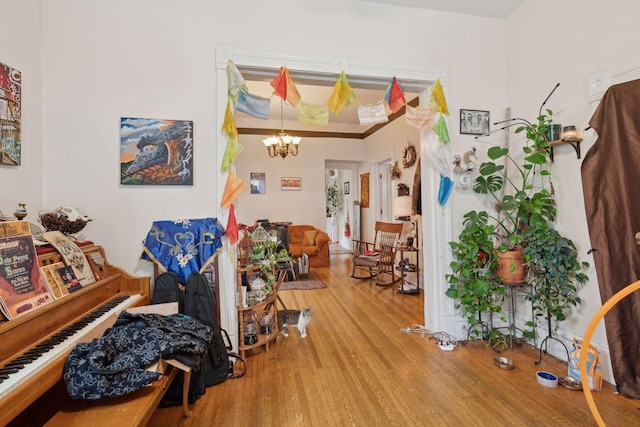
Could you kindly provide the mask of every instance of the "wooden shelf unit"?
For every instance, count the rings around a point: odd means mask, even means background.
[[[277,292],[286,274],[279,273],[277,277],[274,269],[274,277],[276,277],[276,282],[273,287],[273,292],[264,300],[251,306],[243,306],[242,290],[243,276],[247,273],[256,273],[260,271],[260,267],[246,267],[238,266],[237,271],[238,277],[237,282],[238,302],[237,306],[238,316],[238,347],[240,355],[244,358],[247,351],[264,346],[267,353],[271,342],[275,341],[278,332],[277,327]],[[257,333],[257,342],[253,344],[244,344],[244,324],[247,313],[251,311],[255,312],[258,318],[261,313],[266,310],[272,312],[274,320],[273,332],[266,334]]]

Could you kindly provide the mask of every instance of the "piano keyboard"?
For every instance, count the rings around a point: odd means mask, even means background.
[[[114,298],[74,323],[55,334],[6,364],[0,370],[0,400],[14,389],[25,379],[46,367],[49,363],[72,349],[77,343],[90,340],[96,337],[90,333],[112,317],[118,315],[123,310],[131,306],[143,296],[140,295],[128,295]],[[103,329],[112,325],[110,324]]]

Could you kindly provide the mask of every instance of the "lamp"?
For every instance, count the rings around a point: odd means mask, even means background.
[[[395,218],[402,221],[411,221],[412,227],[411,235],[407,237],[407,246],[413,246],[415,240],[417,242],[417,223],[413,221],[412,214],[412,197],[408,195],[403,195],[393,199],[393,213]]]
[[[289,153],[296,157],[298,154],[298,147],[301,141],[301,137],[290,136],[284,132],[283,125],[283,102],[281,97],[281,131],[278,137],[274,136],[264,139],[263,141],[268,151],[270,157],[274,157],[279,155],[283,160]]]

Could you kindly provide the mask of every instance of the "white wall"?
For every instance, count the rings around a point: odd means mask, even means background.
[[[0,0],[0,10],[2,10],[2,40],[0,44],[0,62],[21,72],[22,80],[22,115],[21,122],[22,162],[20,166],[0,165],[0,210],[6,216],[12,216],[18,203],[26,203],[29,214],[26,219],[35,222],[37,218],[37,212],[42,209],[42,169],[43,165],[42,102],[42,0]]]
[[[322,230],[326,230],[325,165],[325,160],[358,161],[362,158],[364,142],[358,139],[304,138],[300,144],[298,157],[290,155],[284,159],[269,157],[260,136],[244,135],[239,137],[239,143],[245,147],[236,160],[238,176],[248,183],[251,172],[265,172],[266,190],[264,195],[252,194],[247,190],[240,195],[237,202],[237,221],[249,225],[259,218],[267,218],[271,221],[279,221],[313,225]],[[280,181],[282,177],[300,177],[302,184],[301,191],[281,191]]]
[[[507,92],[513,116],[535,118],[541,103],[556,83],[561,84],[546,106],[554,111],[554,122],[566,125],[575,125],[580,129],[585,129],[591,116],[587,94],[588,75],[608,67],[621,68],[637,62],[639,56],[635,47],[640,35],[637,19],[640,14],[640,3],[634,0],[620,0],[613,3],[593,0],[556,2],[551,0],[528,1],[512,13],[505,22],[505,34],[507,58]],[[582,304],[561,326],[560,335],[569,339],[575,336],[581,339],[590,320],[601,305],[596,273],[593,267],[593,258],[586,252],[591,248],[584,209],[580,171],[581,161],[570,146],[555,148],[555,162],[552,171],[558,209],[557,228],[575,241],[582,259],[591,263],[590,282],[581,292]],[[606,380],[611,381],[606,338],[602,325],[593,336],[592,342],[604,356],[603,372]],[[585,132],[582,147],[582,158],[594,140],[594,131]]]

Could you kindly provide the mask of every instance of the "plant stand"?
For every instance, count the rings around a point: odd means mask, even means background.
[[[567,355],[567,362],[570,363],[570,358],[569,351],[564,342],[557,338],[553,336],[552,332],[551,323],[551,317],[550,313],[547,313],[548,330],[548,334],[543,340],[540,345],[540,349],[539,358],[535,363],[537,366],[542,361],[543,351],[544,346],[544,353],[548,353],[548,340],[555,340],[561,344],[564,348]]]

